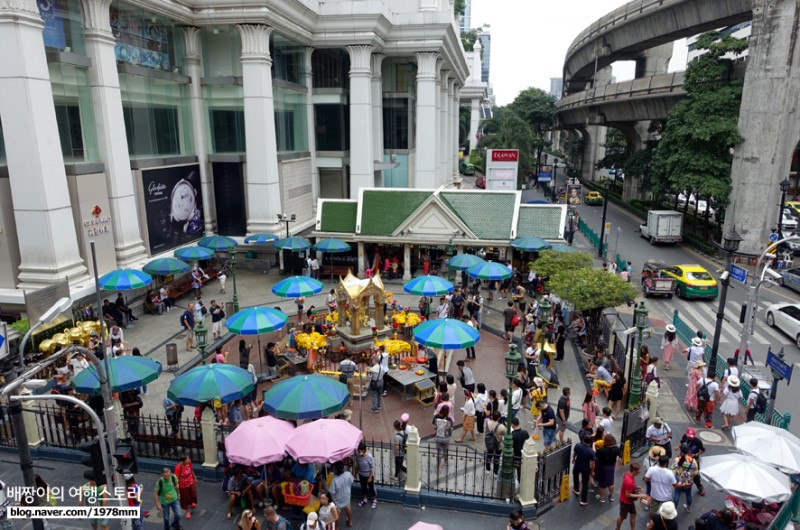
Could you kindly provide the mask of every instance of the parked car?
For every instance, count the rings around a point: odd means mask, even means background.
[[[469,162],[463,160],[459,162],[459,172],[464,175],[470,176],[475,174],[475,167]]]
[[[589,191],[584,197],[584,203],[588,205],[602,205],[604,200],[603,195],[596,191]]]
[[[484,189],[486,188],[486,179],[485,175],[479,175],[475,181],[475,185],[477,188]]]
[[[776,327],[793,339],[798,348],[800,348],[800,304],[784,303],[777,303],[767,307],[765,312],[767,324],[772,327]]]
[[[785,208],[782,214],[782,228],[793,231],[798,228],[798,222]]]
[[[705,216],[706,210],[709,209],[709,218],[714,218],[716,213],[713,207],[709,207],[707,201],[703,199],[697,200],[694,194],[691,194],[688,199],[688,211],[693,212],[696,210],[698,216]],[[686,195],[682,192],[678,197],[678,208],[683,209],[686,205]]]
[[[781,277],[779,281],[781,285],[787,288],[800,292],[800,268],[792,268],[780,271]]]
[[[718,295],[718,286],[717,282],[704,267],[694,264],[686,265],[673,265],[663,270],[665,274],[674,278],[677,282],[676,293],[679,298],[700,298],[715,299]]]

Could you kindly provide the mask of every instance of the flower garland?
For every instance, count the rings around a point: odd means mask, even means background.
[[[416,326],[422,322],[421,318],[418,314],[408,311],[404,310],[404,311],[397,313],[393,315],[393,322],[399,325],[412,327]]]
[[[398,355],[411,352],[411,346],[408,342],[399,340],[387,339],[386,340],[376,343],[376,347],[384,346],[386,351],[390,355]]]
[[[311,349],[318,349],[327,346],[327,341],[325,336],[315,331],[311,333],[298,333],[295,337],[295,343],[298,349],[310,350]]]

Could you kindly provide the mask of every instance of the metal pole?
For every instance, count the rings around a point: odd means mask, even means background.
[[[626,398],[625,409],[630,409],[632,405],[632,396],[634,388],[638,388],[637,400],[641,400],[641,370],[638,365],[639,361],[638,357],[636,354],[635,341],[630,336],[626,336],[626,357],[629,357],[627,379],[629,383],[629,390]],[[612,328],[612,334],[616,333]],[[636,376],[637,382],[633,381]],[[637,366],[634,368],[634,363]]]
[[[236,277],[236,250],[234,249],[229,250],[230,256],[230,261],[231,271],[233,283],[233,298],[232,300],[234,308],[235,313],[239,312],[239,306],[237,290]]]
[[[779,210],[778,217],[777,232],[780,239],[783,239],[783,235],[782,231],[783,225],[783,213],[785,206],[786,191],[782,190],[781,195],[780,209]]]
[[[558,159],[556,158],[553,166],[552,187],[552,202],[556,204],[556,190]]]
[[[511,422],[513,415],[513,405],[512,401],[513,389],[512,384],[513,378],[508,378],[509,384],[508,388],[509,394],[507,406],[507,419],[506,432],[503,439],[503,460],[501,476],[502,490],[502,495],[507,499],[513,498],[514,484],[513,453],[513,439],[511,433]]]
[[[712,345],[711,357],[708,364],[707,372],[711,378],[716,376],[717,359],[721,332],[727,295],[728,286],[730,282],[729,274],[732,261],[732,252],[727,252],[725,268],[725,278],[721,280],[722,288],[720,294],[718,308],[716,318],[715,330]],[[744,354],[741,350],[739,354]]]
[[[612,258],[616,261],[616,259],[618,248],[619,241],[621,233],[621,227],[617,227],[614,250]]]
[[[608,198],[608,190],[606,190],[604,197],[602,219],[600,233],[600,238],[598,250],[598,257],[603,258],[605,254],[604,249],[605,229],[607,212]]]

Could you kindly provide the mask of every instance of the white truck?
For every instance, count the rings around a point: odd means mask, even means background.
[[[683,215],[677,211],[669,210],[652,210],[648,212],[647,223],[640,225],[640,236],[648,239],[651,244],[660,243],[674,243],[682,241],[682,229]]]

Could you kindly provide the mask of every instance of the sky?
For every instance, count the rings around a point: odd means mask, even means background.
[[[550,77],[562,77],[564,57],[571,43],[578,34],[602,16],[625,4],[629,0],[472,0],[472,17],[471,24],[473,28],[486,24],[490,25],[491,41],[490,81],[493,86],[497,105],[509,104],[520,91],[532,86],[550,92]],[[686,50],[685,41],[677,41],[669,71],[684,70],[686,62]],[[613,74],[619,82],[633,78],[635,64],[631,61],[614,63]]]

